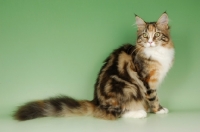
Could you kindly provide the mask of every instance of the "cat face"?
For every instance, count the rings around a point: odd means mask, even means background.
[[[168,15],[165,13],[163,13],[160,18],[159,18],[157,22],[146,22],[142,19],[140,17],[136,16],[136,22],[138,29],[137,35],[138,34],[137,40],[137,44],[143,47],[147,48],[151,48],[159,46],[165,46],[169,41],[169,32],[168,19]]]

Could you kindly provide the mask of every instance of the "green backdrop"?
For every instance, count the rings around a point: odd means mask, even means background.
[[[197,0],[184,1],[166,0],[165,1],[157,0],[146,1],[140,0],[0,0],[0,117],[10,116],[17,106],[31,100],[47,98],[61,94],[69,95],[78,99],[93,99],[93,87],[98,73],[103,61],[109,54],[114,49],[123,44],[128,42],[134,44],[136,37],[136,27],[131,25],[135,23],[134,12],[147,21],[156,21],[164,11],[167,11],[170,19],[171,33],[176,49],[176,56],[174,66],[161,86],[159,90],[159,96],[163,105],[167,107],[171,112],[176,111],[196,111],[200,110],[199,96],[200,90],[200,52],[200,31],[199,26],[200,22],[199,11],[199,6],[200,2]]]

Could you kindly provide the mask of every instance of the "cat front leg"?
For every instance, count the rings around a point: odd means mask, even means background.
[[[150,71],[150,73],[146,78],[145,80],[148,85],[147,84],[146,99],[150,107],[150,111],[154,113],[161,114],[168,113],[168,109],[167,108],[163,108],[160,104],[157,92],[157,90],[159,79],[159,72],[157,70],[154,70]]]
[[[148,89],[146,94],[146,98],[150,108],[150,112],[152,112],[158,114],[164,114],[168,113],[168,109],[161,106],[159,102],[159,99],[157,95],[157,90],[155,89]]]

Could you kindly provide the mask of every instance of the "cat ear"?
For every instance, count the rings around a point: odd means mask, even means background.
[[[164,27],[168,27],[168,22],[169,22],[167,13],[165,11],[160,17],[157,22],[156,24],[161,27],[164,28]]]
[[[145,28],[146,24],[146,22],[141,18],[139,16],[135,15],[136,23],[137,27],[141,29],[141,28]]]

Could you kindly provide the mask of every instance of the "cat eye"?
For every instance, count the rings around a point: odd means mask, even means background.
[[[143,33],[143,37],[146,38],[148,37],[147,33]]]
[[[154,35],[157,37],[161,36],[160,35],[159,31],[158,33],[157,31]]]

